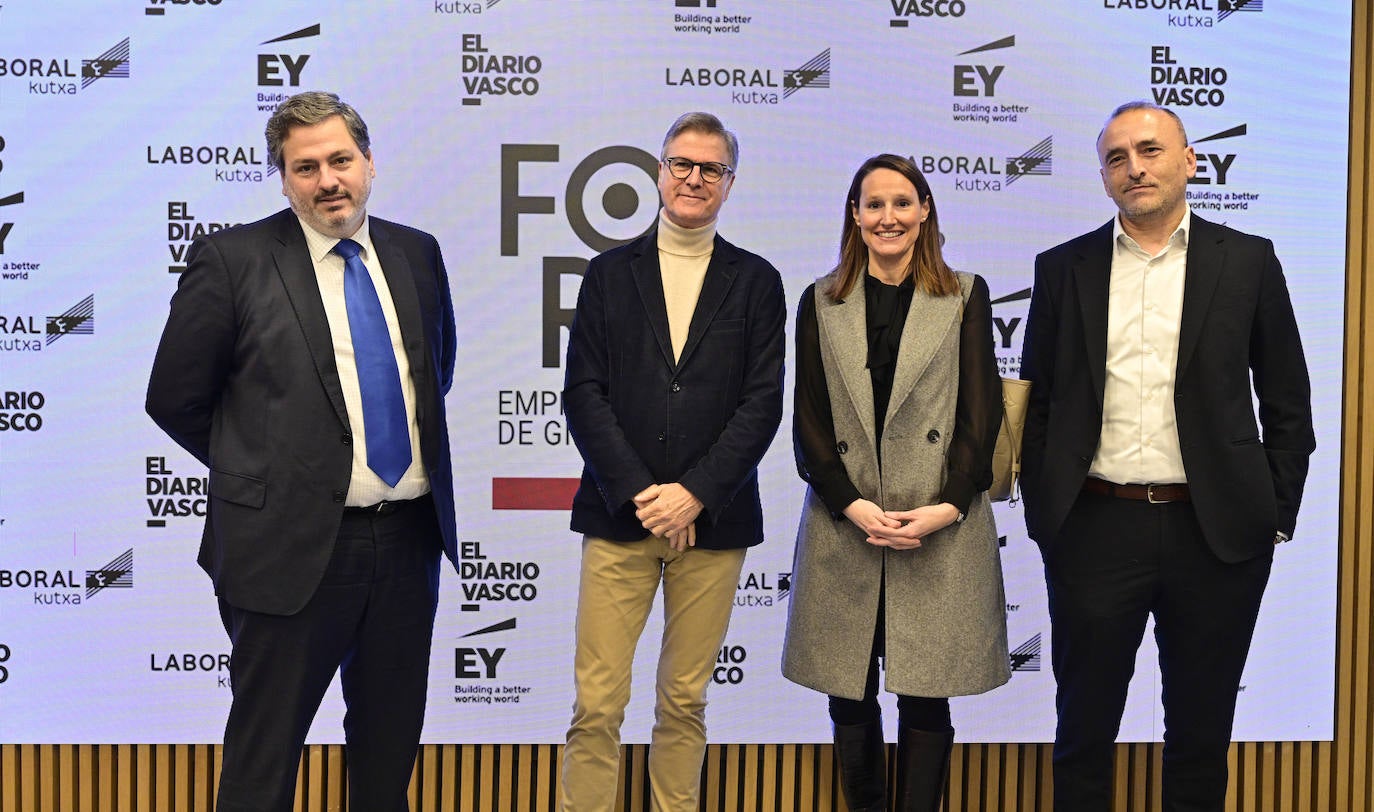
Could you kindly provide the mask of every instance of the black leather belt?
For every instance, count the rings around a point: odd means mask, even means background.
[[[1084,482],[1082,490],[1091,494],[1148,502],[1154,504],[1191,501],[1189,486],[1185,483],[1157,484],[1118,484],[1089,476]]]
[[[367,506],[346,506],[344,510],[346,515],[370,516],[387,516],[393,514],[414,504],[426,497],[422,496],[415,499],[407,500],[383,501]]]

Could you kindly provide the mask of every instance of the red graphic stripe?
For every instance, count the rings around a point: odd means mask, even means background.
[[[492,510],[569,510],[580,482],[578,478],[500,477],[492,479]]]

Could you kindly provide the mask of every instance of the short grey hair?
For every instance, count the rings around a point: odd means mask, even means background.
[[[367,125],[352,106],[342,101],[337,94],[319,91],[307,91],[289,97],[278,106],[266,124],[265,134],[269,160],[280,170],[284,170],[282,147],[292,128],[300,126],[315,126],[334,116],[342,118],[354,142],[364,155],[370,155],[370,138]]]
[[[725,142],[729,158],[729,164],[732,169],[738,169],[739,149],[738,140],[735,134],[726,128],[717,116],[706,112],[688,112],[676,119],[665,134],[660,155],[660,160],[667,158],[666,151],[669,142],[685,132],[697,132],[721,137]]]
[[[1184,125],[1180,117],[1173,111],[1152,101],[1142,99],[1125,102],[1114,109],[1105,122],[1096,139],[1096,143],[1100,143],[1101,138],[1108,124],[1125,113],[1139,110],[1148,111],[1155,111],[1165,114],[1175,122],[1186,146],[1189,142]]]

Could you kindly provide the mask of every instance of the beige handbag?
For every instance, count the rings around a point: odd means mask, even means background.
[[[1021,456],[1022,440],[1031,387],[1031,381],[1001,377],[1003,415],[996,442],[992,462],[993,482],[988,492],[991,501],[1007,501],[1013,506],[1019,499],[1019,481],[1021,470]]]

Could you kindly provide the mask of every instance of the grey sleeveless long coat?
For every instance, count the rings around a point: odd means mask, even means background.
[[[867,544],[864,534],[846,518],[834,519],[818,496],[808,487],[795,546],[791,595],[782,661],[785,678],[824,693],[858,700],[862,697],[877,615],[880,584],[885,585],[885,690],[912,696],[941,697],[978,694],[1002,685],[1010,678],[1000,553],[990,504],[984,491],[975,497],[964,520],[924,539],[921,548],[900,552]],[[931,297],[917,290],[905,323],[882,440],[882,474],[875,449],[873,393],[868,369],[865,295],[860,291],[838,304],[822,294],[831,277],[816,282],[816,316],[837,441],[847,444],[842,460],[849,477],[861,495],[886,509],[905,510],[936,502],[945,478],[947,445],[954,431],[958,373],[961,297]],[[973,281],[972,274],[957,274],[966,300]]]

